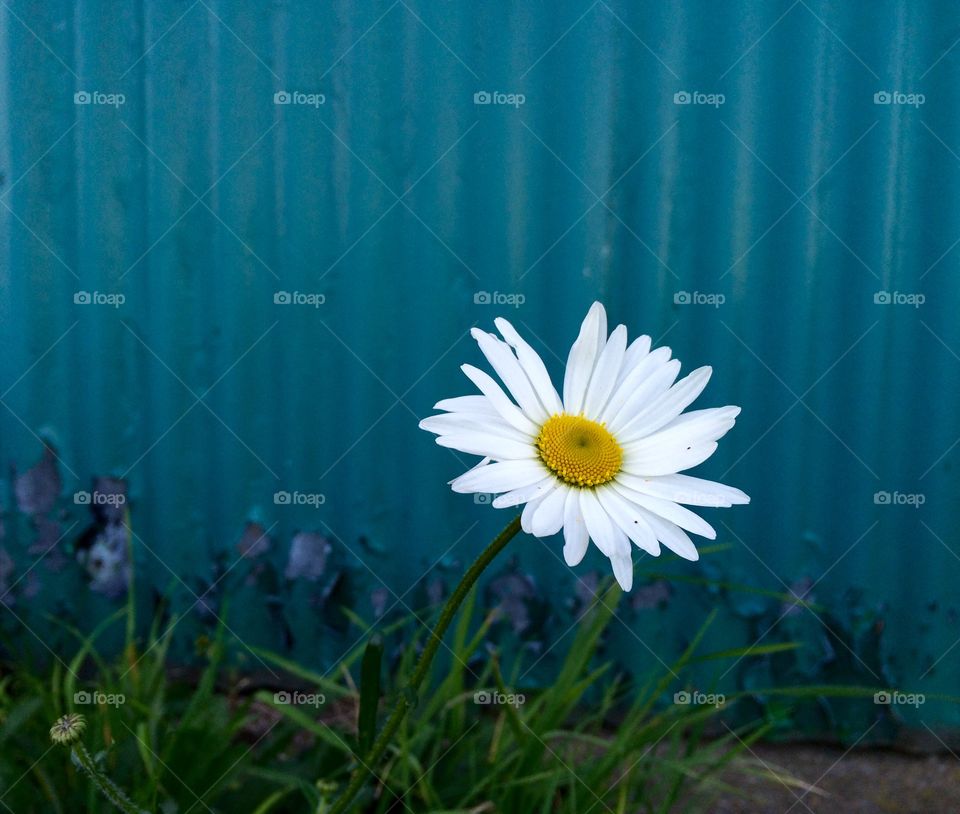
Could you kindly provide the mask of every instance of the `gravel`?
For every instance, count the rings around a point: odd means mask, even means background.
[[[785,770],[814,788],[807,792],[802,788],[788,788],[779,783],[731,772],[723,780],[751,796],[746,799],[727,794],[709,805],[710,814],[805,814],[953,814],[960,811],[960,759],[952,755],[913,755],[887,750],[855,750],[847,753],[841,748],[807,745],[767,745],[753,746],[754,756],[771,767]]]

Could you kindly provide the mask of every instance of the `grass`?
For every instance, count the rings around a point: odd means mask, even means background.
[[[115,810],[63,748],[51,746],[47,730],[55,719],[69,711],[85,713],[89,725],[82,740],[102,770],[144,810],[179,812],[323,812],[361,753],[355,730],[360,693],[354,682],[364,651],[362,644],[349,654],[334,675],[318,675],[267,651],[257,651],[306,691],[250,690],[225,662],[228,644],[222,631],[204,647],[205,667],[195,681],[173,678],[167,662],[171,636],[154,627],[141,649],[130,636],[122,656],[106,660],[95,648],[100,633],[130,615],[130,604],[85,637],[76,632],[77,650],[68,664],[55,662],[45,676],[25,667],[14,668],[0,680],[0,804],[15,812],[106,812]],[[597,651],[620,593],[612,585],[585,616],[554,684],[538,692],[513,687],[519,665],[506,677],[494,652],[473,675],[469,669],[495,618],[477,619],[473,593],[448,639],[450,672],[432,677],[384,762],[353,810],[365,812],[577,812],[667,812],[682,799],[686,810],[729,788],[720,777],[731,766],[768,777],[771,771],[749,758],[749,745],[775,725],[768,721],[724,731],[723,737],[704,739],[707,727],[723,711],[715,706],[659,703],[680,687],[677,680],[691,664],[711,658],[764,657],[791,644],[710,654],[698,652],[710,620],[677,662],[639,688],[611,674],[611,664],[597,663]],[[387,695],[412,669],[417,647],[405,649],[386,688]],[[411,641],[409,619],[380,632],[389,639]],[[477,692],[500,696],[501,703],[476,703]]]
[[[422,627],[406,617],[374,631],[348,609],[344,611],[363,639],[332,673],[320,675],[265,649],[255,652],[285,675],[286,687],[255,688],[230,665],[224,628],[202,646],[202,669],[190,680],[172,669],[169,656],[173,623],[161,633],[159,616],[142,643],[137,639],[132,589],[127,604],[87,636],[72,630],[77,649],[68,663],[56,661],[43,673],[25,664],[4,667],[0,676],[0,811],[98,814],[116,810],[70,756],[69,748],[51,745],[48,730],[56,718],[73,711],[88,718],[82,742],[100,770],[146,812],[323,813],[344,785],[385,718],[384,707],[413,671],[415,658],[423,643]],[[541,689],[518,687],[524,664],[518,660],[505,668],[497,652],[485,649],[497,615],[479,616],[472,591],[445,640],[446,664],[434,668],[382,764],[370,767],[374,777],[350,810],[367,814],[475,814],[518,811],[545,814],[705,811],[718,794],[737,794],[730,773],[740,771],[801,788],[804,784],[753,759],[749,746],[779,725],[776,718],[736,723],[745,716],[728,714],[749,695],[728,696],[724,705],[669,703],[696,664],[767,657],[796,647],[790,642],[704,653],[711,615],[677,661],[641,682],[614,674],[613,663],[599,658],[604,635],[621,595],[618,587],[609,583],[586,612],[553,684]],[[875,687],[776,688],[781,697],[871,696]],[[107,629],[124,623],[127,643],[120,655],[109,659],[98,651],[97,641]],[[400,654],[381,667],[380,653]]]

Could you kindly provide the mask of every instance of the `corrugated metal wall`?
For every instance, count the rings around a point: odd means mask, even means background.
[[[348,644],[330,607],[343,599],[363,613],[418,606],[442,589],[507,516],[447,490],[467,459],[436,447],[415,425],[439,397],[469,392],[457,365],[479,359],[466,331],[505,312],[538,345],[556,376],[581,317],[594,297],[606,301],[612,318],[670,344],[687,369],[709,362],[717,370],[703,403],[744,405],[737,428],[697,474],[728,480],[753,495],[753,505],[711,515],[731,549],[674,572],[805,594],[827,608],[819,616],[763,597],[657,582],[626,600],[611,649],[637,670],[678,649],[713,604],[724,609],[710,642],[720,647],[799,636],[809,644],[800,657],[733,668],[728,677],[744,685],[834,679],[951,692],[959,675],[956,520],[960,330],[956,319],[960,125],[955,106],[960,15],[955,3],[726,2],[627,3],[616,0],[470,4],[426,1],[234,4],[201,0],[157,4],[8,2],[0,10],[0,459],[14,467],[5,483],[2,576],[11,632],[44,631],[40,609],[88,622],[116,602],[99,559],[92,592],[74,550],[110,534],[117,516],[102,513],[84,541],[91,513],[71,497],[99,475],[128,482],[138,575],[207,619],[227,593],[239,596],[230,625],[243,640],[290,648],[303,661],[328,663]],[[514,545],[517,571],[492,589],[537,597],[525,637],[542,649],[546,675],[576,614],[577,578],[604,564],[597,555],[572,575],[559,558],[559,542],[524,539]],[[912,714],[912,723],[957,723],[957,712],[931,704]],[[282,491],[324,495],[322,505],[276,505]],[[321,305],[274,303],[278,292],[323,296]],[[46,441],[58,456],[38,468]]]

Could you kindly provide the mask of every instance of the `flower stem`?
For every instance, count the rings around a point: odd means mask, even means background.
[[[98,787],[102,794],[117,808],[125,814],[147,814],[145,810],[135,805],[117,785],[98,768],[93,758],[82,743],[78,742],[73,746],[72,754],[75,761],[79,764]]]
[[[446,631],[463,601],[481,574],[499,553],[520,530],[520,517],[516,516],[481,553],[466,572],[447,601],[413,672],[404,689],[399,693],[395,707],[383,729],[368,753],[360,761],[360,765],[355,769],[347,787],[329,810],[329,814],[342,814],[360,790],[368,775],[379,762],[400,726],[409,709],[415,705],[416,693],[426,676]]]

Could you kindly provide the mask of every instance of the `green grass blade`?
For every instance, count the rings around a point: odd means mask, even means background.
[[[366,755],[373,744],[376,734],[378,709],[381,695],[380,686],[382,655],[384,650],[383,638],[375,633],[369,640],[362,659],[361,674],[360,698],[358,714],[358,742],[360,755]]]

